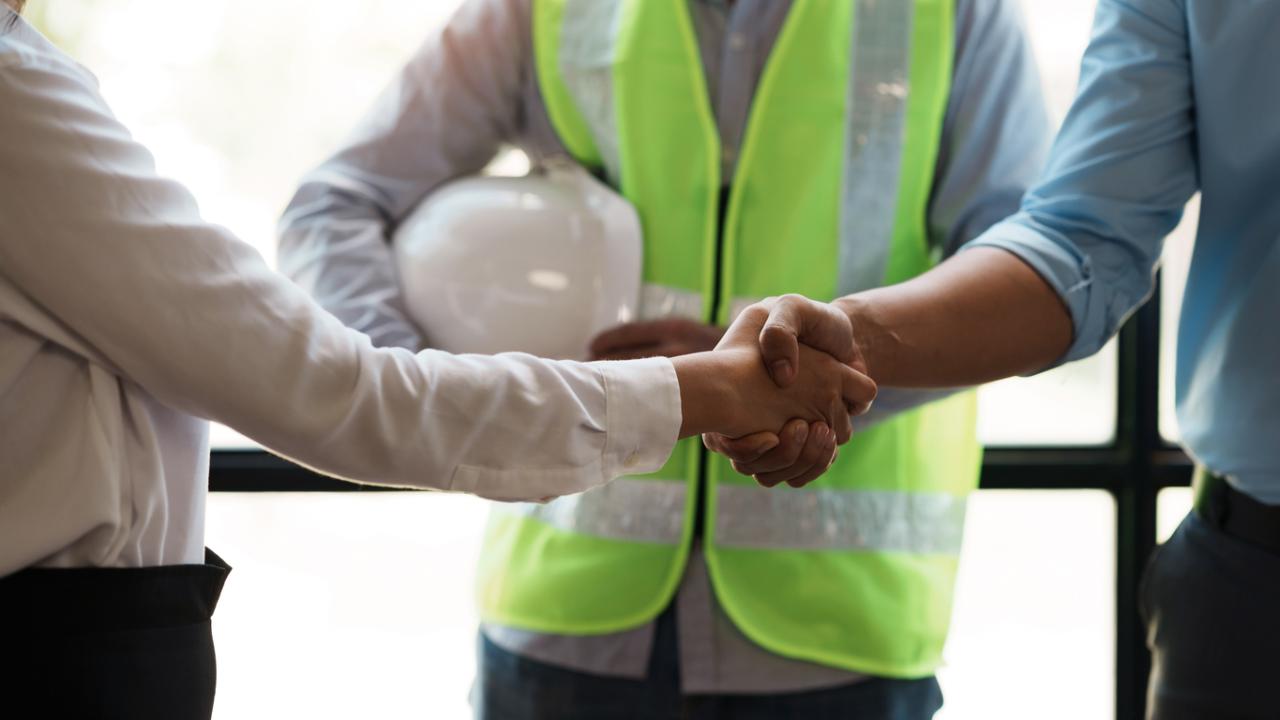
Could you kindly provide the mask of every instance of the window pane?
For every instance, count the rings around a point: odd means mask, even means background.
[[[154,153],[159,171],[184,183],[199,200],[204,218],[225,226],[259,249],[274,266],[275,224],[303,174],[329,155],[413,51],[450,16],[460,0],[409,2],[402,0],[275,0],[248,5],[222,0],[180,4],[165,0],[43,0],[29,4],[29,19],[98,75],[105,98],[134,135]]]
[[[983,386],[979,392],[979,436],[985,444],[996,446],[1024,446],[1101,445],[1111,442],[1115,434],[1117,377],[1117,343],[1112,341],[1093,357],[1028,378],[1013,378]]]
[[[947,703],[937,720],[1057,720],[1102,719],[1114,717],[1114,625],[1116,506],[1110,494],[1099,491],[981,491],[970,500],[952,631],[945,655],[947,664],[938,672]]]
[[[229,450],[250,449],[260,448],[261,446],[248,438],[226,426],[216,423],[212,423],[210,431],[210,444],[213,449]]]
[[[307,718],[314,720],[361,718],[469,718],[467,696],[474,673],[474,640],[477,621],[472,603],[474,570],[487,504],[467,496],[409,492],[347,493],[214,493],[209,500],[207,543],[233,566],[213,623],[219,662],[215,718]]]
[[[216,717],[401,718],[464,718],[469,715],[466,697],[474,672],[473,572],[486,505],[470,497],[423,493],[217,494],[210,496],[208,543],[234,566],[214,622],[220,662]],[[1022,720],[1028,707],[1041,707],[1043,718],[1109,718],[1113,711],[1115,506],[1108,494],[1094,491],[982,491],[971,500],[952,634],[941,679],[948,703],[939,720]],[[1063,677],[1071,677],[1071,694],[1060,693]],[[1052,695],[1056,701],[1047,709],[1042,700]]]
[[[980,391],[980,436],[987,445],[1049,445],[1106,444],[1114,438],[1116,418],[1117,369],[1115,347],[1113,343],[1095,356],[1031,378],[1012,379],[988,385]],[[1055,123],[1061,122],[1074,96],[1081,58],[1088,41],[1095,0],[1020,0],[1026,25],[1038,62],[1051,115]]]
[[[1157,495],[1157,542],[1162,543],[1168,540],[1181,522],[1192,509],[1192,491],[1189,487],[1164,488]]]

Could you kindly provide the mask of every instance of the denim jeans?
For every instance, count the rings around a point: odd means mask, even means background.
[[[679,684],[679,656],[673,612],[669,610],[659,617],[647,677],[637,680],[592,675],[537,662],[505,651],[480,634],[478,674],[472,697],[477,720],[604,720],[621,719],[742,720],[797,718],[807,720],[930,720],[943,703],[940,689],[935,677],[913,680],[871,679],[829,689],[769,695],[682,695]]]

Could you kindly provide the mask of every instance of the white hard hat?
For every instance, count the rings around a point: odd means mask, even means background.
[[[628,202],[573,163],[556,162],[524,178],[476,177],[451,182],[432,193],[395,230],[393,242],[401,286],[409,314],[426,336],[428,346],[456,353],[526,352],[547,358],[586,359],[590,340],[601,330],[634,319],[639,304],[642,256],[640,222]]]

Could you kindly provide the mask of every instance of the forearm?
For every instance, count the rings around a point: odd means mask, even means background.
[[[312,182],[300,189],[282,222],[278,250],[278,269],[310,295],[325,309],[347,325],[367,335],[377,347],[400,347],[415,350],[425,345],[421,333],[408,316],[399,287],[391,248],[387,240],[384,213],[372,200],[340,191],[332,186]]]
[[[595,364],[545,360],[522,354],[487,356],[371,349],[365,346],[354,364],[336,360],[327,371],[317,368],[305,382],[329,393],[307,404],[311,416],[282,423],[268,418],[263,438],[284,454],[331,474],[378,483],[466,492],[498,500],[528,500],[577,493],[597,486],[623,474],[655,471],[666,461],[677,437],[680,412],[676,377],[666,359]],[[344,390],[344,376],[354,387]]]
[[[906,387],[951,387],[973,385],[1009,376],[1037,372],[1059,358],[1072,343],[1072,319],[1057,293],[1031,268],[1013,254],[997,249],[979,247],[959,254],[925,274],[901,284],[854,294],[838,300],[834,304],[848,315],[871,377],[880,385]]]

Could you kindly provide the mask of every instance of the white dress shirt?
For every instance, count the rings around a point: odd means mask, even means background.
[[[365,335],[345,327],[289,281],[271,271],[255,249],[201,218],[194,200],[180,184],[157,176],[151,156],[111,114],[91,75],[9,11],[0,10],[0,577],[27,566],[143,566],[201,562],[208,461],[208,419],[225,423],[286,457],[331,475],[384,484],[467,492],[502,500],[545,498],[585,490],[621,474],[657,470],[674,446],[681,419],[678,382],[669,360],[591,364],[545,361],[527,355],[473,356],[374,348]]]

